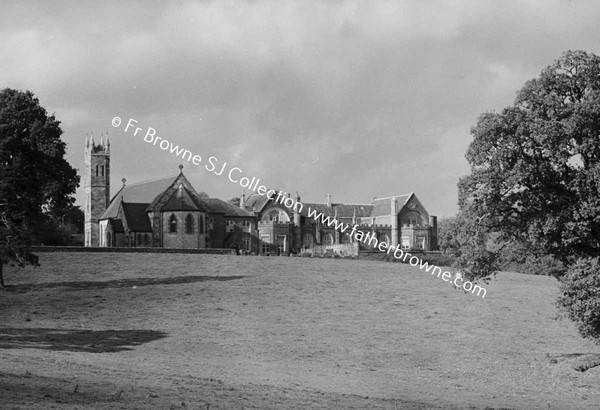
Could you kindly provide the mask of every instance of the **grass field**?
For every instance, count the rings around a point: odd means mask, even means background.
[[[600,347],[579,337],[572,322],[555,319],[556,280],[550,277],[501,273],[487,287],[486,299],[454,290],[450,285],[409,265],[378,262],[303,258],[154,254],[41,253],[41,268],[16,271],[10,268],[5,276],[10,287],[0,293],[0,408],[92,408],[297,409],[330,408],[350,409],[501,408],[600,408],[600,366],[579,373],[572,368],[585,354],[600,353]]]

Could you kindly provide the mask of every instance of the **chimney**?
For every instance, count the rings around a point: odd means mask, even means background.
[[[331,196],[329,193],[327,196],[327,206],[330,207],[331,207]]]
[[[244,209],[245,205],[245,193],[243,189],[242,192],[240,199],[240,205],[239,203],[240,208]]]

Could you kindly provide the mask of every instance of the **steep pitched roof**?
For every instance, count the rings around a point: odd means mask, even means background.
[[[141,203],[150,204],[155,197],[166,190],[172,183],[175,180],[176,176],[171,176],[160,179],[123,186],[112,199],[109,205],[103,214],[98,218],[101,220],[111,218],[116,218],[121,201],[122,200],[129,203]]]
[[[190,202],[195,206],[194,210],[206,211],[204,205],[202,204],[200,195],[196,192],[194,188],[181,171],[180,173],[171,183],[168,187],[156,195],[148,206],[147,210],[171,210],[164,208],[178,190],[183,189],[188,193],[185,201],[188,201],[188,207],[191,206]],[[181,199],[182,198],[186,195],[182,193]],[[174,202],[171,206],[177,206]]]
[[[217,198],[201,198],[202,202],[210,213],[222,213],[226,216],[247,217],[253,217],[254,213],[241,208],[231,204],[227,202]]]
[[[122,222],[121,219],[117,219],[111,218],[107,221],[114,233],[124,233],[124,227]]]
[[[390,197],[380,198],[376,198],[373,202],[373,209],[370,216],[373,217],[391,215],[391,199],[394,198],[396,202],[396,212],[400,212],[409,200],[414,194],[412,193],[410,194],[401,195]]]
[[[244,205],[246,209],[248,209],[254,212],[260,212],[269,201],[269,198],[265,195],[255,194],[251,194],[246,200]]]
[[[188,191],[183,185],[180,185],[178,189],[173,192],[173,193],[165,205],[161,207],[161,211],[188,211],[186,210],[197,211],[202,210],[202,207],[197,205]]]
[[[126,221],[127,225],[132,232],[152,232],[150,220],[146,212],[147,204],[143,203],[130,203],[122,202],[123,214]]]

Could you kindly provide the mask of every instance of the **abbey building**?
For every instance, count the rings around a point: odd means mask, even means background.
[[[100,247],[157,247],[190,249],[213,248],[225,248],[258,254],[287,254],[316,246],[331,247],[356,242],[348,233],[322,222],[326,218],[334,219],[350,227],[357,225],[362,232],[367,233],[392,247],[399,245],[404,249],[437,250],[437,218],[430,215],[414,193],[374,199],[369,204],[348,204],[334,203],[329,195],[325,203],[302,203],[303,207],[288,208],[274,198],[254,193],[246,198],[242,192],[239,204],[233,204],[197,191],[186,178],[181,165],[178,174],[151,181],[129,184],[123,178],[122,185],[114,195],[110,195],[110,143],[108,137],[95,144],[93,137],[85,143],[85,229],[84,234],[85,246]],[[300,203],[300,197],[296,194],[295,201]],[[360,248],[369,247],[361,242]],[[315,219],[315,213],[323,217]]]

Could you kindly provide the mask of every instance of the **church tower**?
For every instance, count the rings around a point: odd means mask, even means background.
[[[99,246],[99,226],[98,219],[104,212],[109,204],[110,196],[110,143],[107,134],[106,141],[101,137],[99,145],[95,145],[93,134],[89,140],[86,135],[85,156],[85,179],[84,183],[85,195],[85,205],[84,212],[85,216],[84,229],[84,242],[86,247],[95,247]]]

